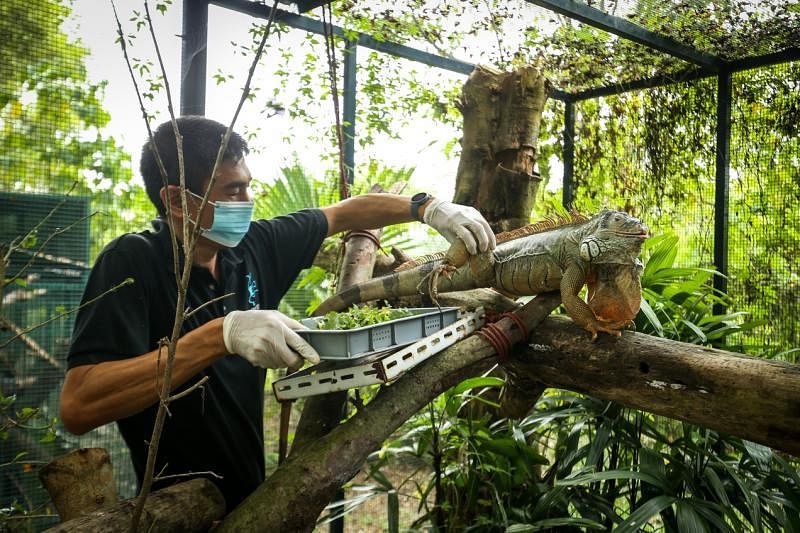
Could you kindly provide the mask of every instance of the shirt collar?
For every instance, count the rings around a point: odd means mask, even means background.
[[[172,243],[168,224],[164,218],[156,218],[152,223],[155,235],[162,249],[163,255],[167,259],[165,267],[174,274],[174,267]],[[237,248],[221,248],[218,253],[221,263],[226,263],[230,266],[234,266],[242,262],[242,258],[240,253]],[[178,241],[179,263],[179,268],[182,268],[184,261],[184,254],[182,242]]]

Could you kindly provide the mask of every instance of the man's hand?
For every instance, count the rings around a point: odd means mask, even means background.
[[[245,358],[253,365],[264,368],[279,368],[288,367],[293,370],[301,367],[304,359],[314,364],[321,362],[319,356],[315,350],[293,330],[306,328],[302,324],[274,310],[251,310],[247,311],[234,311],[225,316],[223,323],[223,338],[226,349]]]
[[[423,215],[424,222],[436,230],[451,243],[460,238],[464,243],[468,252],[472,255],[494,249],[496,245],[495,236],[486,220],[475,208],[452,203],[448,201],[434,198],[426,206]]]

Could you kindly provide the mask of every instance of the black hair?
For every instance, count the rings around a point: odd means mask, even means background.
[[[187,189],[197,194],[203,194],[205,185],[210,178],[220,145],[227,127],[213,120],[200,116],[183,116],[176,119],[178,130],[182,137],[185,177]],[[174,131],[171,121],[167,121],[157,127],[153,134],[153,141],[148,140],[143,146],[140,164],[140,171],[145,184],[147,194],[161,216],[165,216],[166,211],[159,194],[164,184],[164,180],[159,169],[153,148],[154,143],[166,170],[168,185],[179,185],[179,166]],[[232,132],[223,157],[223,161],[239,162],[249,151],[246,141],[238,133]]]

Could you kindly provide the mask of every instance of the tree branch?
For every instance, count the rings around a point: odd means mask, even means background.
[[[529,347],[523,355],[505,363],[512,371],[549,386],[572,390],[737,436],[800,456],[800,401],[796,398],[800,385],[800,366],[778,361],[762,359],[727,351],[669,340],[638,333],[626,332],[620,338],[603,335],[593,343],[585,332],[566,317],[551,317],[532,333]]]

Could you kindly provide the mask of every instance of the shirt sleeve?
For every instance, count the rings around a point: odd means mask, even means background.
[[[147,292],[143,278],[147,271],[139,269],[130,254],[112,246],[99,256],[90,274],[75,322],[68,358],[68,368],[137,356],[150,351],[149,310]],[[100,295],[129,278],[132,282],[104,295]]]

